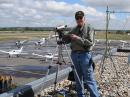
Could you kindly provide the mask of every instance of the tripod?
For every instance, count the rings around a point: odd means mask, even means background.
[[[105,51],[103,56],[99,67],[100,77],[102,77],[102,75],[104,72],[105,65],[104,67],[106,59],[109,58],[110,58],[111,64],[112,62],[112,67],[114,68],[116,75],[118,78],[118,73],[116,67],[112,58],[112,55],[110,51],[111,50],[110,47],[110,43],[108,41],[108,33],[109,21],[110,15],[109,10],[107,5],[106,18],[106,46]]]
[[[63,50],[63,46],[67,52],[68,57],[71,62],[72,71],[73,71],[75,78],[76,79],[77,79],[79,84],[80,84],[84,92],[85,95],[85,91],[83,86],[80,81],[80,79],[78,75],[72,60],[68,49],[66,45],[65,46],[65,42],[62,40],[62,36],[61,33],[63,32],[58,33],[59,35],[59,40],[57,42],[56,52],[55,53],[58,52],[58,58],[57,65],[56,70],[57,68],[56,73],[56,75],[54,85],[54,92],[53,97],[56,95],[56,89],[58,78],[59,66],[63,65],[62,64],[63,61],[65,63],[62,52]],[[51,63],[53,63],[53,58],[52,61]],[[54,55],[56,54],[52,54]]]

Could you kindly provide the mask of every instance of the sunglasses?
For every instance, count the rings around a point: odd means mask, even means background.
[[[76,20],[82,20],[84,18],[82,17],[76,17]]]

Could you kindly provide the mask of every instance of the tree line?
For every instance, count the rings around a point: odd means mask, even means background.
[[[0,28],[0,31],[54,31],[55,29],[55,27],[2,27],[4,28]],[[70,30],[72,28],[68,28],[65,30]]]

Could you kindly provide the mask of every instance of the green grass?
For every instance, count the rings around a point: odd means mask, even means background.
[[[0,32],[0,41],[13,40],[22,40],[26,39],[27,40],[37,38],[41,38],[45,37],[45,38],[49,36],[49,33],[47,32],[36,31],[34,32],[35,31],[30,31],[22,33],[16,32],[18,31],[14,32],[15,31],[12,32],[8,31],[10,32],[4,31],[6,32],[1,31],[3,32]]]
[[[115,40],[130,40],[130,36],[126,34],[118,34],[112,33],[114,34],[110,33],[112,34],[108,34],[108,39]],[[96,33],[96,39],[105,39],[106,38],[106,34],[105,33],[101,33],[99,32],[100,33]]]
[[[45,38],[49,36],[49,32],[43,31],[26,31],[23,33],[20,31],[0,31],[0,41],[15,40],[22,40],[26,39],[26,40],[38,38],[42,38],[45,37]],[[116,34],[112,33],[114,34],[108,34],[108,39],[115,40],[130,40],[130,36],[129,36],[126,34]],[[105,33],[101,32],[97,32],[99,33],[96,33],[96,39],[105,39],[106,38]]]

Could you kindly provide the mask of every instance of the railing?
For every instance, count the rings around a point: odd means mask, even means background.
[[[33,97],[42,89],[40,88],[44,89],[54,84],[55,80],[55,77],[56,73],[52,73],[54,74],[51,74],[47,76],[37,80],[29,83],[23,86],[19,87],[18,87],[15,89],[11,91],[1,94],[0,97]],[[71,67],[69,67],[64,69],[60,71],[59,71],[58,75],[58,79],[57,81],[59,82],[63,80],[68,77],[69,73],[72,71]],[[96,62],[100,60],[101,60],[103,55],[98,55],[96,56],[92,59]],[[111,52],[112,54],[117,52],[117,48],[116,50],[115,48],[111,50]]]

